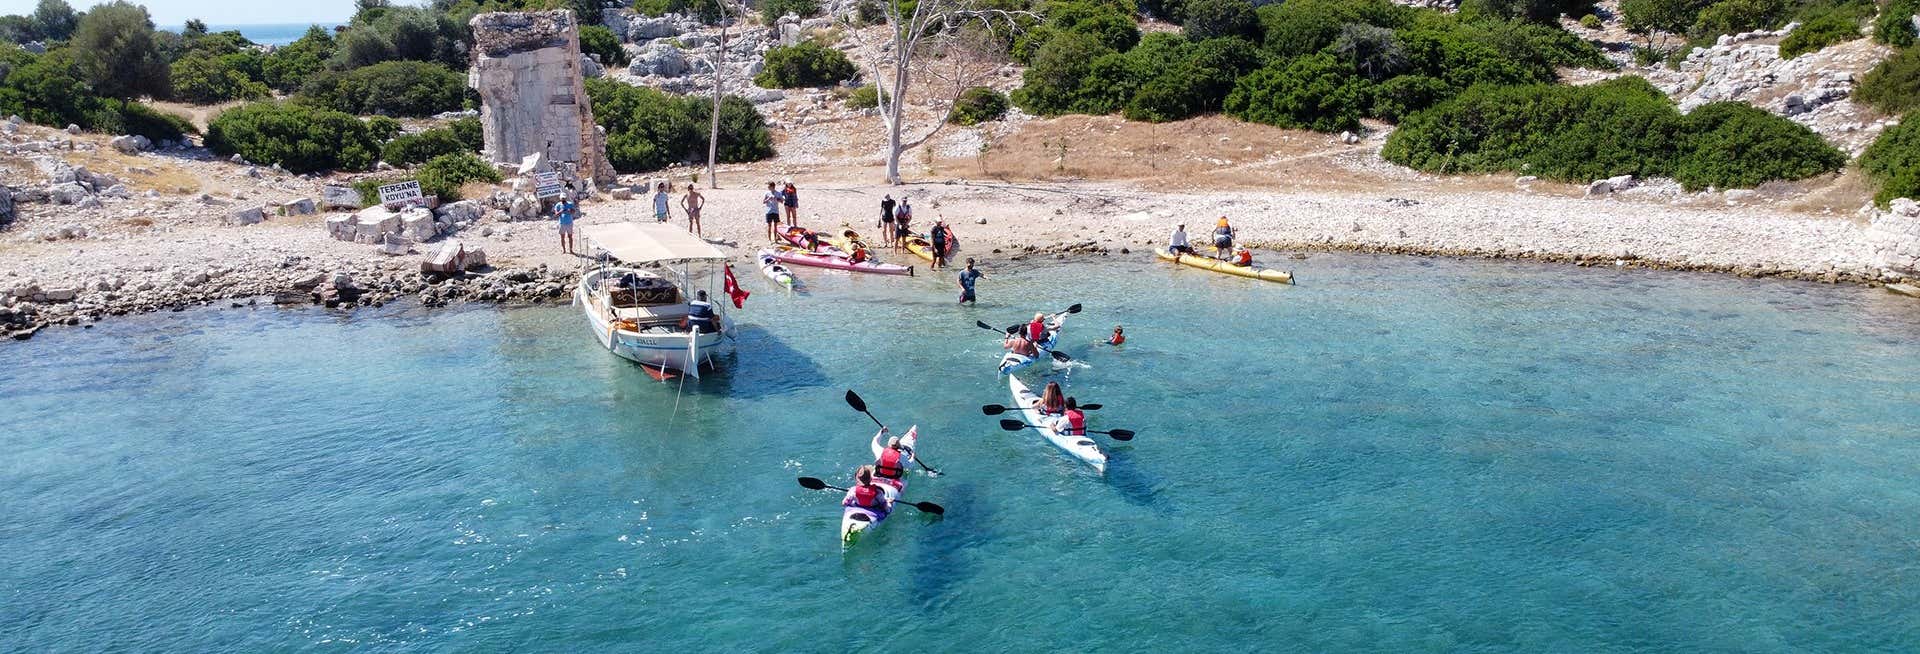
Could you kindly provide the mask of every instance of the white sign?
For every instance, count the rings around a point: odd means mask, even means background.
[[[543,199],[553,197],[560,197],[564,195],[564,186],[558,172],[541,172],[534,175],[535,189],[536,198]]]
[[[382,205],[389,205],[420,202],[424,198],[419,181],[409,180],[378,187],[378,194]]]

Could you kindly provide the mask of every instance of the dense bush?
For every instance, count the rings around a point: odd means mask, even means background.
[[[636,12],[649,16],[663,16],[669,14],[691,15],[703,23],[711,25],[718,24],[721,17],[721,6],[716,0],[635,0],[633,7]]]
[[[772,25],[782,16],[791,13],[803,18],[814,16],[820,12],[818,0],[762,0],[760,4],[760,11],[763,22],[768,25]]]
[[[1258,13],[1264,37],[1264,48],[1277,57],[1294,57],[1315,53],[1333,43],[1346,25],[1359,23],[1397,29],[1407,24],[1410,10],[1395,6],[1386,0],[1289,0],[1283,3],[1266,5],[1259,8]]]
[[[465,68],[467,28],[449,14],[426,7],[396,6],[380,6],[358,12],[350,24],[350,28],[337,39],[331,65],[338,70],[350,70],[388,61],[405,60],[438,63],[450,67]]]
[[[810,41],[804,41],[793,46],[777,47],[766,52],[764,71],[754,78],[754,84],[771,88],[794,88],[827,86],[855,77],[857,70],[841,51]]]
[[[1616,175],[1673,176],[1689,188],[1753,186],[1774,179],[1797,179],[1837,169],[1846,159],[1816,135],[1789,120],[1739,103],[1719,103],[1700,108],[1693,116],[1681,116],[1669,100],[1639,77],[1629,77],[1585,87],[1548,86],[1474,87],[1451,100],[1408,117],[1389,138],[1382,154],[1389,160],[1423,170],[1445,173],[1515,171],[1566,181],[1584,181]]]
[[[1383,82],[1373,89],[1373,103],[1370,115],[1385,120],[1397,122],[1416,111],[1432,106],[1454,94],[1456,90],[1443,80],[1425,75],[1402,75]]]
[[[443,201],[455,201],[461,199],[460,186],[474,182],[498,183],[503,180],[500,172],[494,166],[471,153],[459,152],[439,155],[426,162],[415,171],[416,179],[420,182],[423,193],[434,195]]]
[[[97,96],[130,100],[143,96],[166,98],[169,90],[169,69],[156,39],[152,23],[145,8],[121,0],[96,5],[81,18],[68,45],[82,79]]]
[[[1165,22],[1176,24],[1184,24],[1186,17],[1185,10],[1186,0],[1141,0],[1138,4],[1138,10],[1142,13]]]
[[[579,29],[580,45],[583,53],[597,55],[600,62],[609,66],[624,66],[630,61],[626,51],[622,48],[619,40],[610,29],[599,25],[587,25]]]
[[[15,43],[24,43],[32,41],[65,41],[75,30],[80,16],[63,0],[40,0],[32,14],[0,16],[0,40]]]
[[[318,26],[312,26],[302,37],[287,45],[277,48],[265,58],[261,67],[265,83],[274,89],[289,93],[299,90],[311,76],[325,68],[329,59],[334,55],[335,42],[329,31]]]
[[[463,108],[467,93],[465,77],[437,64],[415,61],[389,61],[342,73],[323,73],[312,78],[301,93],[303,101],[339,111],[355,114],[378,114],[395,116],[422,117]]]
[[[1877,42],[1903,48],[1913,45],[1916,39],[1916,28],[1912,21],[1914,16],[1920,13],[1920,0],[1891,0],[1880,12],[1874,23],[1874,38]]]
[[[185,118],[156,111],[148,106],[95,96],[83,80],[69,50],[61,49],[37,57],[18,50],[0,55],[0,69],[6,72],[0,76],[0,115],[17,115],[33,123],[57,127],[73,124],[92,131],[114,134],[139,134],[154,140],[178,139],[183,134],[197,131]]]
[[[1252,4],[1247,0],[1193,0],[1185,5],[1183,31],[1187,38],[1196,42],[1218,37],[1238,37],[1256,40],[1259,36],[1260,26]]]
[[[1111,51],[1124,52],[1135,46],[1142,38],[1129,9],[1112,3],[1083,0],[1051,0],[1038,6],[1037,10],[1045,16],[1045,24],[1029,27],[1020,33],[1011,45],[1010,54],[1017,62],[1030,65],[1048,42],[1063,34],[1075,34],[1087,36]]]
[[[414,166],[444,154],[453,154],[470,151],[451,129],[445,128],[429,129],[416,134],[405,134],[395,137],[384,145],[381,152],[381,160],[391,165],[401,167]]]
[[[710,98],[703,96],[676,97],[658,90],[595,79],[586,82],[597,122],[607,130],[607,153],[614,167],[621,172],[637,172],[657,169],[675,163],[704,158],[708,141],[708,127],[712,119]],[[720,109],[720,131],[717,158],[722,162],[737,163],[758,160],[774,155],[772,141],[762,116],[743,98],[729,96],[723,99]]]
[[[371,167],[381,147],[363,122],[348,114],[300,104],[260,102],[241,106],[222,112],[209,125],[205,144],[221,155],[240,154],[244,159],[263,164],[277,164],[292,172],[301,173],[332,169],[359,170]]]
[[[1860,38],[1861,34],[1856,20],[1842,13],[1831,13],[1821,15],[1802,24],[1780,42],[1780,57],[1790,59],[1802,54],[1814,52],[1832,45]]]
[[[1909,47],[1878,64],[1863,77],[1855,91],[1855,98],[1888,114],[1901,114],[1920,107],[1920,48]]]
[[[854,109],[869,109],[878,107],[880,95],[876,86],[869,84],[854,88],[848,95],[845,101],[847,106]]]
[[[969,126],[1001,118],[1008,109],[1008,99],[1004,94],[987,87],[972,87],[963,92],[956,101],[949,122],[964,126]]]
[[[1495,18],[1500,20],[1521,19],[1536,22],[1551,23],[1563,14],[1574,16],[1585,14],[1593,8],[1593,0],[1462,0],[1459,11],[1470,16]]]
[[[363,119],[369,134],[378,142],[386,142],[398,136],[405,129],[400,122],[392,118],[384,116],[373,116]]]
[[[1909,120],[1884,130],[1860,157],[1861,168],[1881,186],[1874,199],[1879,206],[1886,207],[1894,198],[1909,198],[1920,199],[1920,120]]]
[[[1732,34],[1761,29],[1777,29],[1786,23],[1793,8],[1790,0],[1719,0],[1700,10],[1688,33],[1696,42],[1709,43],[1722,34]]]
[[[1093,37],[1085,34],[1069,33],[1058,35],[1048,40],[1035,55],[1032,63],[1023,74],[1024,86],[1015,90],[1012,97],[1014,103],[1031,113],[1042,115],[1056,115],[1073,111],[1081,81],[1086,77],[1094,60],[1112,51]]]
[[[479,152],[484,149],[484,140],[483,129],[478,118],[472,117],[454,119],[447,126],[468,151]]]
[[[1597,30],[1603,28],[1603,22],[1597,15],[1589,13],[1581,17],[1578,22],[1584,28],[1592,30]]]
[[[1320,54],[1291,60],[1283,66],[1269,66],[1241,78],[1226,99],[1224,108],[1228,115],[1251,122],[1326,132],[1355,129],[1371,102],[1370,90],[1364,79],[1358,76],[1350,65],[1330,55]]]
[[[263,99],[269,95],[269,88],[256,77],[260,68],[261,56],[249,51],[216,56],[195,51],[173,62],[170,68],[170,81],[173,99],[196,104],[211,104],[235,100]]]
[[[1328,51],[1347,63],[1363,76],[1376,81],[1397,75],[1405,71],[1412,65],[1405,47],[1392,30],[1369,25],[1351,24],[1344,27],[1339,37],[1328,47]]]

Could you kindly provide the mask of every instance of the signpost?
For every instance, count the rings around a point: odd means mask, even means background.
[[[562,197],[565,193],[564,185],[558,172],[549,171],[534,173],[535,193],[536,198],[543,199]]]
[[[400,182],[378,186],[378,193],[381,203],[390,208],[400,205],[419,204],[424,204],[424,196],[419,182],[414,179]]]

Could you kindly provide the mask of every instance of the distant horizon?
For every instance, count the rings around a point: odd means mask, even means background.
[[[187,20],[197,19],[212,25],[237,26],[307,24],[343,25],[353,16],[353,0],[327,0],[309,3],[263,3],[256,0],[128,0],[134,4],[146,7],[157,29],[178,31]],[[0,0],[0,15],[13,14],[30,15],[39,0]],[[66,0],[77,11],[86,11],[109,0]],[[324,11],[338,11],[337,15],[322,17],[317,15]],[[395,4],[411,5],[422,3],[405,0],[397,0]]]

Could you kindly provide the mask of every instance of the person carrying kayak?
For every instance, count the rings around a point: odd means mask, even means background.
[[[864,509],[882,517],[889,512],[890,508],[884,489],[874,482],[874,467],[869,465],[858,468],[855,475],[856,484],[849,490],[843,501],[843,506]]]
[[[1233,248],[1234,230],[1229,224],[1227,217],[1223,216],[1217,221],[1217,226],[1213,233],[1213,242],[1216,252],[1216,258],[1226,260]]]
[[[1060,415],[1065,413],[1066,405],[1060,385],[1055,381],[1049,381],[1042,392],[1040,403],[1038,407],[1043,415]]]
[[[874,465],[875,474],[883,479],[898,480],[904,476],[907,462],[912,461],[913,457],[911,450],[904,449],[899,438],[890,436],[878,459]]]
[[[1176,255],[1190,255],[1195,253],[1189,242],[1188,237],[1186,233],[1184,224],[1178,224],[1170,239],[1168,249],[1169,253]]]
[[[1009,351],[1022,356],[1031,357],[1038,357],[1038,349],[1019,329],[1010,329],[1002,345]]]

